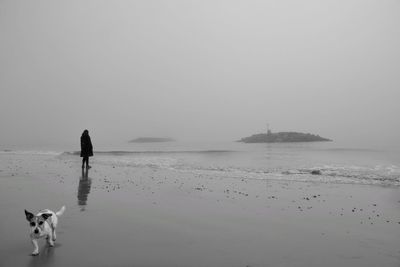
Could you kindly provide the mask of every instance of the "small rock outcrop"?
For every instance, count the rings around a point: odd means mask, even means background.
[[[237,142],[252,143],[272,143],[295,142],[313,142],[328,141],[332,141],[332,140],[325,138],[318,136],[320,135],[309,134],[311,133],[288,132],[283,132],[273,133],[269,131],[270,132],[266,133],[257,134],[247,137],[241,139]]]

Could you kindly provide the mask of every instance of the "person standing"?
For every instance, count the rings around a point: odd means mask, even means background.
[[[90,166],[89,165],[89,157],[93,156],[93,147],[91,141],[91,139],[89,135],[89,131],[88,130],[84,130],[84,132],[82,133],[80,141],[81,141],[81,151],[80,155],[82,158],[82,168],[84,168],[86,162],[86,168],[88,169],[92,167]]]

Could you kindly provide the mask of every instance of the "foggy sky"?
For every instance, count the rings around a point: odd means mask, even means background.
[[[309,132],[340,141],[387,144],[399,143],[400,125],[398,117],[400,113],[400,1],[357,0],[335,1],[306,0],[300,1],[217,1],[29,1],[1,0],[0,6],[0,145],[63,143],[76,142],[84,129],[88,129],[96,142],[123,142],[139,136],[168,136],[178,139],[209,140],[235,140],[254,133],[265,132],[268,121],[273,131],[294,131]]]

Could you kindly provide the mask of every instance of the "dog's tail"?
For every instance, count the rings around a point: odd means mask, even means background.
[[[56,216],[60,216],[64,213],[65,209],[65,206],[62,206],[62,208],[54,214],[58,215]]]

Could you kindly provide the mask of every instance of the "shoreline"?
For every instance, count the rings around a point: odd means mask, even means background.
[[[255,180],[223,178],[146,167],[138,168],[95,165],[89,171],[87,179],[80,169],[80,158],[69,160],[56,158],[52,156],[10,155],[2,154],[0,166],[0,205],[2,213],[0,221],[0,234],[4,239],[0,246],[0,266],[201,266],[398,266],[400,262],[400,188],[369,185],[337,184],[268,180]],[[66,212],[60,219],[56,248],[47,248],[44,241],[39,242],[41,254],[37,257],[28,256],[32,249],[28,236],[28,226],[23,214],[24,209],[34,212],[44,208],[56,210],[63,205],[67,206]]]

